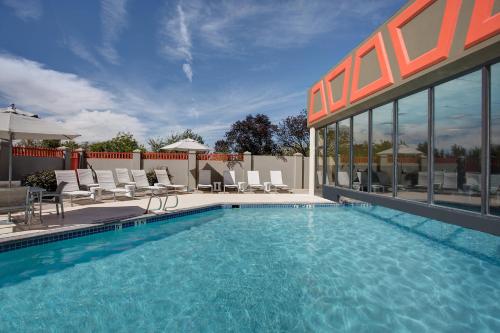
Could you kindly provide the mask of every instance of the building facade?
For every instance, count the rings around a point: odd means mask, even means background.
[[[315,180],[309,190],[331,199],[346,196],[500,235],[500,0],[415,0],[408,3],[313,85],[308,92],[308,122],[311,133],[311,160],[310,177]]]

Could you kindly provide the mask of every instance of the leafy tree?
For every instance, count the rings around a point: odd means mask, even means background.
[[[222,139],[221,140],[217,140],[214,145],[214,151],[218,153],[229,153],[231,150],[229,143],[226,140]]]
[[[90,144],[88,148],[90,151],[99,152],[131,152],[137,149],[145,150],[144,146],[140,145],[136,139],[134,138],[132,134],[119,132],[115,137],[109,140]]]
[[[300,153],[307,157],[309,150],[309,131],[307,127],[307,112],[304,108],[299,115],[293,116],[289,116],[281,121],[277,126],[276,137],[280,153],[284,155],[291,155],[295,153]]]
[[[189,138],[199,142],[199,143],[204,144],[204,140],[203,140],[202,136],[194,132],[190,129],[186,129],[186,130],[180,133],[176,133],[164,138],[158,137],[160,138],[152,138],[148,139],[148,144],[151,148],[151,150],[155,152],[159,152],[161,147],[174,143],[183,139]]]
[[[255,116],[251,115],[247,115],[245,119],[232,124],[230,130],[225,135],[225,139],[233,152],[241,153],[248,151],[255,155],[275,154],[277,151],[277,146],[274,141],[273,138],[277,130],[277,125],[272,124],[268,116],[263,114],[256,114]]]

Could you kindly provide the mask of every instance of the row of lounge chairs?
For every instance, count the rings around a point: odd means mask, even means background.
[[[234,170],[224,170],[223,173],[224,193],[228,189],[235,189],[239,192],[243,192],[247,188],[254,190],[264,190],[265,186],[261,183],[259,171],[247,171],[247,185],[243,182],[237,182],[235,172]],[[273,188],[277,190],[288,190],[289,186],[283,183],[281,171],[277,170],[278,171],[270,171],[270,188]],[[212,174],[211,170],[200,170],[199,177],[199,181],[197,187],[198,190],[207,189],[213,190],[211,175]]]

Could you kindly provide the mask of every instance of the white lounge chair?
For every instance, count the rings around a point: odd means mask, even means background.
[[[338,174],[338,185],[344,187],[349,187],[349,175],[347,171],[339,171]]]
[[[226,188],[230,189],[233,188],[239,191],[240,191],[240,189],[236,181],[235,171],[233,170],[224,170],[223,172],[224,188],[224,192],[226,192]]]
[[[464,185],[464,189],[470,192],[480,192],[481,190],[481,175],[480,173],[472,172],[466,172],[465,175],[466,181]]]
[[[99,187],[99,184],[97,184],[94,178],[93,173],[91,169],[77,169],[78,180],[81,188],[82,187],[88,190],[89,190],[93,187]]]
[[[434,171],[434,188],[442,189],[444,182],[444,172],[442,171]]]
[[[279,170],[275,171],[270,171],[271,186],[273,187],[277,190],[289,190],[289,189],[288,185],[284,184],[282,180],[282,172]]]
[[[259,190],[263,190],[264,188],[260,181],[259,171],[247,171],[248,185],[251,189]]]
[[[150,191],[151,193],[156,192],[160,192],[165,191],[165,189],[167,188],[156,185],[151,185],[149,184],[145,170],[131,170],[132,175],[137,189]]]
[[[455,172],[444,172],[443,183],[443,189],[453,190],[457,190],[458,189],[457,180],[457,173]]]
[[[116,185],[113,175],[112,171],[110,170],[96,170],[97,179],[99,184],[99,186],[103,191],[110,192],[113,194],[113,198],[116,202],[116,195],[117,193],[126,194],[129,192],[124,188],[117,188]]]
[[[199,179],[197,187],[198,190],[203,189],[210,189],[212,193],[213,191],[213,186],[211,182],[211,170],[200,170],[199,173]]]
[[[136,182],[132,181],[130,178],[129,172],[127,168],[116,168],[115,170],[117,178],[118,184],[121,185],[136,185]]]
[[[187,185],[182,185],[172,184],[168,176],[168,175],[167,171],[163,169],[157,170],[155,169],[154,171],[156,175],[158,181],[157,185],[160,186],[166,187],[168,189],[172,189],[176,191],[184,191],[187,189]]]
[[[85,190],[80,190],[76,174],[74,170],[55,170],[56,179],[58,187],[62,181],[66,183],[62,191],[62,195],[70,197],[70,204],[72,207],[73,197],[92,197],[92,192]]]
[[[418,172],[418,181],[416,187],[419,188],[427,188],[428,186],[428,176],[427,172]]]

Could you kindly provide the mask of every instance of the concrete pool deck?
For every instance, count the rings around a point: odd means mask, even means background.
[[[0,226],[0,243],[39,235],[45,235],[67,230],[76,230],[104,224],[107,222],[143,216],[149,199],[146,195],[134,199],[126,198],[120,198],[116,201],[106,201],[98,203],[85,199],[74,201],[74,206],[70,207],[69,200],[65,202],[65,218],[57,215],[54,204],[43,203],[43,223],[39,222],[37,205],[37,214],[33,219],[31,224],[24,224],[24,222],[8,223],[3,222]],[[307,194],[293,193],[246,193],[242,194],[230,193],[191,193],[178,195],[179,201],[177,206],[164,212],[154,212],[158,214],[166,214],[182,210],[197,208],[220,204],[256,204],[303,203],[307,204],[314,203],[330,203],[331,201],[320,197]],[[174,197],[169,197],[167,206],[174,204]],[[156,209],[158,202],[153,200],[150,208]],[[4,216],[0,215],[0,219],[4,219]]]

